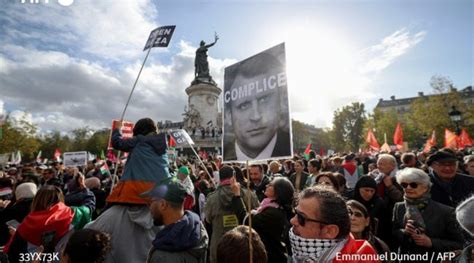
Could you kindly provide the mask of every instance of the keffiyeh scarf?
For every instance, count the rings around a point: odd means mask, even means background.
[[[293,256],[292,256],[294,261],[300,263],[325,262],[330,260],[335,257],[336,252],[340,251],[343,247],[345,243],[346,239],[308,239],[300,237],[294,234],[293,229],[294,228],[290,228],[289,235]]]

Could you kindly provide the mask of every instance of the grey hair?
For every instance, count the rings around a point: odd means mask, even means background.
[[[464,164],[466,165],[470,162],[474,161],[474,155],[467,155],[469,156],[465,156],[464,159]]]
[[[397,162],[395,158],[395,157],[389,154],[380,154],[378,158],[378,161],[384,160],[391,161],[395,166],[395,167],[397,166]]]
[[[415,182],[426,186],[430,189],[432,184],[428,174],[422,170],[417,168],[406,168],[404,169],[399,171],[396,175],[396,179],[399,184],[403,181]]]

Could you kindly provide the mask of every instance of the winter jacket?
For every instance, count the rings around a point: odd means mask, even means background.
[[[283,263],[287,262],[287,249],[284,242],[285,237],[284,232],[289,230],[290,223],[288,221],[286,212],[282,208],[268,207],[261,212],[252,215],[252,227],[259,235],[264,245],[267,252],[268,262],[276,263],[279,262]],[[234,197],[232,201],[233,208],[237,213],[240,221],[246,216],[246,210],[243,204],[244,200],[240,197],[238,198]]]
[[[204,212],[206,216],[206,221],[212,225],[212,232],[210,248],[210,263],[216,263],[216,258],[217,246],[220,239],[226,232],[241,224],[242,222],[238,220],[237,214],[232,207],[232,200],[234,196],[229,185],[219,185],[215,192],[209,194],[204,208]],[[244,200],[248,200],[248,194],[251,194],[251,209],[256,208],[259,204],[258,200],[255,193],[250,193],[245,189],[241,188],[241,195]]]
[[[431,199],[448,206],[455,207],[457,206],[457,204],[466,199],[472,194],[474,193],[474,177],[462,174],[456,174],[452,182],[448,183],[444,182],[437,176],[433,170],[431,170],[429,175],[433,184],[431,188]]]
[[[463,238],[461,234],[460,229],[455,218],[453,208],[447,206],[432,200],[430,200],[428,204],[421,212],[423,220],[426,226],[425,233],[431,240],[432,244],[432,248],[427,248],[416,245],[409,235],[405,234],[404,228],[406,224],[405,219],[406,208],[404,202],[397,203],[394,208],[393,215],[393,226],[392,235],[398,244],[399,246],[399,252],[405,254],[423,254],[427,252],[446,252],[460,249],[462,248]]]
[[[14,203],[10,203],[7,207],[0,212],[0,246],[4,246],[9,239],[10,233],[9,235],[8,227],[5,223],[11,220],[15,220],[21,223],[26,216],[27,216],[30,211],[32,201],[32,197],[27,199],[23,199],[18,201]]]
[[[140,194],[152,188],[155,184],[163,181],[163,179],[170,177],[168,167],[168,158],[166,152],[167,147],[165,134],[161,134],[151,133],[145,136],[139,135],[129,139],[122,139],[120,131],[116,129],[112,134],[112,145],[115,149],[126,152],[130,152],[120,181],[107,199],[107,202],[116,203],[146,204],[150,201],[139,196]]]
[[[190,263],[205,263],[207,258],[208,236],[203,224],[200,220],[199,216],[194,213],[186,210],[183,218],[172,224],[166,226],[159,232],[157,234],[152,247],[148,255],[147,263],[175,262]]]
[[[66,236],[72,232],[74,213],[72,209],[61,202],[59,202],[46,210],[30,212],[24,219],[22,223],[18,227],[10,243],[6,247],[6,249],[10,262],[18,262],[20,259],[20,253],[35,252],[35,248],[31,252],[32,247],[36,248],[41,245],[45,246],[44,241],[45,243],[44,237],[49,233],[53,234],[51,246],[56,247],[55,251],[58,252],[57,244],[61,243],[65,244],[65,242],[59,242]],[[49,251],[50,253],[54,251]]]
[[[105,232],[111,236],[111,245],[112,249],[107,255],[105,262],[112,263],[145,262],[149,251],[158,228],[154,226],[152,217],[148,206],[144,205],[131,205],[127,206],[121,205],[114,205],[105,211],[95,220],[84,227],[87,228]]]

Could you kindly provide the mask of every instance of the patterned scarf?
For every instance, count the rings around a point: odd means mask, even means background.
[[[308,239],[300,237],[294,234],[292,227],[289,232],[289,236],[291,244],[293,255],[293,260],[296,262],[312,263],[313,262],[324,262],[331,261],[335,257],[336,253],[340,251],[343,247],[345,243],[346,239]]]
[[[415,227],[426,229],[426,226],[423,218],[421,212],[425,209],[429,202],[431,198],[431,194],[430,194],[429,190],[419,198],[415,199],[411,199],[404,196],[406,211],[404,216],[405,222],[406,224],[407,220],[413,220],[415,225]]]

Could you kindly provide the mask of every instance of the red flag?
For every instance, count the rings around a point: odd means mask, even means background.
[[[176,143],[175,139],[171,136],[170,135],[169,144],[168,142],[168,147],[176,147]]]
[[[107,155],[107,160],[109,160],[113,162],[116,162],[117,160],[116,156],[114,155],[113,150],[108,150]]]
[[[326,155],[324,148],[321,147],[320,150],[319,155],[322,157]]]
[[[311,144],[312,143],[308,144],[304,152],[304,156],[306,160],[309,160],[309,156],[311,149]]]
[[[457,135],[446,128],[445,131],[445,147],[449,148],[453,148],[453,149],[457,148]]]
[[[61,158],[60,159],[61,153],[62,152],[58,149],[55,149],[54,156],[53,156],[55,161],[59,162]]]
[[[397,123],[396,130],[395,128],[394,138],[393,136],[394,143],[397,147],[397,149],[401,149],[403,146],[403,132],[400,123]]]
[[[366,138],[366,142],[369,146],[371,150],[379,151],[380,150],[380,146],[375,137],[374,132],[373,134],[372,129],[369,128],[368,133]]]
[[[432,147],[436,146],[436,139],[435,130],[433,130],[431,137],[427,139],[425,146],[423,150],[424,153],[428,153]]]
[[[458,139],[458,146],[460,149],[464,149],[467,146],[474,146],[473,141],[470,137],[466,130],[464,129],[462,129],[461,133]]]

